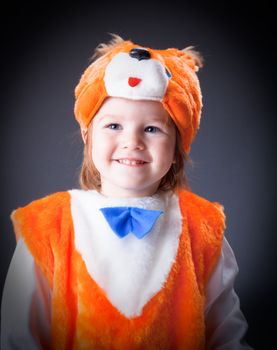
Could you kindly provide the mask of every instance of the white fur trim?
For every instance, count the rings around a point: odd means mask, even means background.
[[[71,208],[75,234],[75,244],[83,259],[90,275],[97,284],[104,290],[109,301],[124,315],[129,318],[141,315],[144,306],[163,286],[166,281],[172,265],[175,260],[181,231],[181,216],[177,195],[157,194],[151,197],[137,198],[122,198],[118,199],[106,197],[94,191],[71,190]],[[111,206],[134,206],[147,209],[163,210],[164,214],[160,216],[151,232],[141,240],[130,234],[121,240],[111,230],[98,208]]]
[[[104,80],[106,89],[109,96],[116,97],[120,97],[137,100],[147,100],[162,101],[166,91],[168,83],[168,78],[165,71],[165,67],[156,59],[146,59],[140,61],[126,53],[120,53],[115,55],[106,68]],[[134,87],[129,86],[128,81],[129,77],[133,77],[140,78],[142,81]]]

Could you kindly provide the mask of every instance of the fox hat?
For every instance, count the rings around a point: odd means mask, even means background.
[[[87,67],[75,89],[75,102],[74,113],[82,131],[86,132],[91,121],[107,97],[118,97],[136,100],[160,101],[173,120],[180,133],[185,152],[189,153],[191,144],[199,129],[202,105],[202,97],[198,78],[196,73],[202,65],[200,55],[189,47],[183,50],[172,48],[160,50],[143,47],[130,41],[126,41],[115,34],[109,44],[100,44],[95,52],[96,59]]]

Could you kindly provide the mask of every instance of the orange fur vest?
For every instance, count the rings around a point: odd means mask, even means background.
[[[223,235],[225,227],[225,218],[221,205],[217,203],[212,203],[188,191],[180,191],[178,195],[182,218],[182,230],[176,257],[164,286],[145,306],[141,315],[133,318],[126,318],[109,302],[103,291],[88,274],[85,264],[74,245],[74,231],[70,205],[70,194],[66,192],[59,192],[35,201],[24,207],[16,210],[12,213],[12,219],[17,239],[23,237],[36,262],[46,277],[52,290],[52,304],[51,337],[52,349],[127,349],[182,349],[193,350],[205,348],[205,322],[204,317],[205,295],[205,287],[220,255]]]

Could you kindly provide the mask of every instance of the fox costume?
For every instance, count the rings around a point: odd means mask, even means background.
[[[47,349],[177,349],[198,350],[223,345],[222,334],[229,332],[228,349],[250,349],[240,343],[246,329],[246,323],[237,305],[232,304],[233,323],[215,337],[217,323],[212,319],[221,311],[213,307],[220,292],[214,286],[224,264],[223,249],[227,250],[224,237],[225,217],[222,206],[218,202],[213,203],[181,187],[175,192],[170,191],[158,192],[152,196],[137,198],[109,198],[94,190],[73,190],[52,194],[15,210],[11,216],[18,243],[22,242],[29,260],[37,270],[36,276],[41,276],[35,281],[42,291],[40,296],[30,286],[29,301],[26,319],[30,326],[29,338],[31,347]],[[76,90],[75,115],[83,133],[87,132],[90,122],[108,96],[139,100],[152,100],[161,102],[173,120],[180,133],[184,150],[188,153],[200,123],[201,93],[196,73],[201,64],[195,53],[190,49],[182,51],[177,49],[157,50],[142,47],[129,41],[123,41],[116,39],[109,50],[88,67],[81,78]],[[114,234],[111,224],[101,211],[111,208],[124,208],[151,212],[159,212],[147,233],[140,237],[136,237],[133,230],[121,239]],[[18,340],[10,334],[9,325],[13,317],[3,327],[2,349],[10,349],[12,344],[22,338],[23,331],[18,328]],[[234,272],[228,278],[230,297],[234,299],[232,284]],[[7,282],[6,291],[12,288],[13,282]],[[227,312],[226,306],[220,301],[223,312]],[[36,323],[41,319],[44,326],[40,328]],[[44,333],[45,323],[50,329]],[[2,314],[8,313],[6,305]],[[222,324],[229,323],[222,317]],[[209,333],[215,338],[209,340]]]

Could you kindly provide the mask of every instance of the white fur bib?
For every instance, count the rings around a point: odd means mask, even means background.
[[[144,306],[163,286],[166,281],[172,265],[175,260],[181,231],[181,215],[177,196],[170,193],[157,194],[151,197],[135,198],[108,198],[95,191],[71,190],[71,209],[75,235],[75,244],[77,251],[81,254],[91,278],[104,290],[109,301],[124,315],[129,318],[135,317],[140,315]],[[142,239],[137,239],[134,235],[130,234],[121,239],[112,231],[99,209],[113,206],[133,206],[146,209],[161,210],[165,213],[160,216],[150,233]]]

